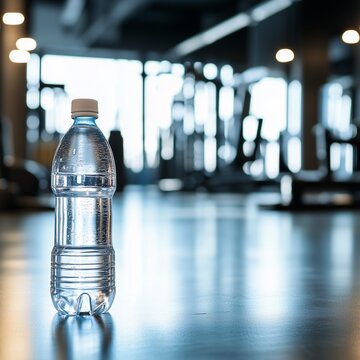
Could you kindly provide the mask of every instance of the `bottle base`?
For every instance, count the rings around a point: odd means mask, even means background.
[[[81,315],[99,315],[108,311],[112,304],[113,300],[115,296],[115,289],[111,293],[107,294],[101,294],[97,293],[96,297],[92,297],[89,292],[79,292],[79,294],[73,294],[69,296],[65,294],[60,294],[52,293],[52,299],[53,303],[59,314],[64,315],[76,316]]]
[[[55,246],[52,252],[51,297],[54,305],[60,314],[65,315],[78,315],[83,314],[94,315],[98,315],[107,311],[111,306],[115,296],[114,255],[114,251],[111,246],[85,247],[63,247]]]

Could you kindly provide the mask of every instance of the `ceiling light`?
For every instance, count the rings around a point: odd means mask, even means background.
[[[351,44],[355,44],[359,42],[360,41],[360,37],[359,33],[355,30],[346,30],[342,35],[342,39],[344,43]]]
[[[293,0],[271,0],[266,2],[265,2],[257,6],[252,10],[251,15],[254,21],[260,22],[277,13],[287,8],[292,5]]]
[[[19,25],[23,23],[25,19],[25,18],[23,14],[18,12],[8,12],[4,14],[2,18],[4,24],[9,25]]]
[[[12,50],[9,54],[9,59],[14,63],[25,63],[29,62],[30,58],[30,53],[26,51],[22,50]]]
[[[16,42],[16,47],[20,50],[31,51],[35,49],[37,45],[36,41],[32,38],[19,38]]]
[[[183,56],[193,52],[201,48],[206,45],[209,45],[221,39],[226,36],[231,34],[249,25],[251,21],[250,15],[244,13],[240,13],[204,31],[182,42],[175,46],[172,52],[178,56]]]
[[[285,63],[293,61],[294,57],[294,53],[291,49],[285,48],[278,50],[275,57],[278,62]]]
[[[259,22],[266,19],[275,14],[291,6],[293,2],[298,0],[268,0],[263,3],[253,8],[251,12],[241,12],[213,26],[208,29],[193,36],[181,42],[173,48],[167,53],[167,57],[180,57],[185,56],[206,46],[210,45],[219,40],[250,25],[254,22]]]

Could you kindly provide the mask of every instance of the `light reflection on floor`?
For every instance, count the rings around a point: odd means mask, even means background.
[[[49,294],[50,255],[53,239],[53,212],[0,214],[0,308],[4,314],[0,319],[0,358],[29,359],[73,358],[80,353],[88,359],[99,359],[106,354],[107,359],[130,358],[142,359],[195,358],[221,358],[243,356],[256,359],[267,354],[282,359],[301,359],[316,351],[325,354],[346,354],[347,358],[356,358],[360,348],[357,321],[360,315],[359,270],[360,225],[357,212],[290,213],[261,210],[255,204],[264,195],[248,196],[233,194],[161,194],[154,190],[129,189],[123,194],[117,195],[114,201],[113,241],[116,253],[117,296],[109,315],[98,319],[70,319],[64,321],[56,316]]]

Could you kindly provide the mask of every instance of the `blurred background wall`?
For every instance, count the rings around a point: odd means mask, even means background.
[[[191,190],[203,185],[205,179],[234,164],[240,173],[252,181],[277,179],[282,173],[296,174],[305,170],[317,170],[351,176],[358,171],[357,146],[354,142],[358,131],[360,112],[360,97],[359,2],[354,0],[346,0],[340,3],[332,0],[315,7],[311,0],[202,0],[186,1],[136,0],[88,1],[84,0],[18,1],[4,0],[1,13],[18,12],[24,15],[24,21],[17,25],[1,24],[1,76],[2,152],[4,156],[30,160],[48,169],[58,141],[71,124],[69,113],[70,100],[75,97],[94,97],[99,100],[101,116],[99,125],[117,148],[116,157],[127,183],[158,184],[167,179],[178,180]],[[9,58],[10,52],[18,47],[15,42],[23,37],[35,39],[36,45],[20,64]],[[342,139],[323,145],[324,132],[328,131]],[[290,58],[276,58],[279,49],[291,49]],[[226,186],[228,179],[218,179],[217,183]]]

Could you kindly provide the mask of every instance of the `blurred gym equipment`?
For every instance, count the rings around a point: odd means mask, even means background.
[[[351,126],[347,136],[345,136],[320,124],[313,129],[316,136],[317,150],[317,154],[319,161],[319,169],[314,171],[303,171],[297,174],[292,175],[288,174],[281,177],[281,190],[282,204],[275,206],[278,208],[301,209],[306,207],[321,208],[328,208],[332,206],[355,207],[360,207],[360,177],[359,173],[360,159],[360,140],[359,127],[355,126]],[[337,172],[332,169],[332,153],[331,149],[334,144],[351,146],[353,157],[353,172],[346,174],[343,172]]]
[[[201,64],[186,64],[183,88],[181,92],[175,96],[173,103],[173,120],[170,128],[162,130],[160,135],[159,156],[160,160],[159,173],[159,188],[164,191],[175,190],[192,191],[198,189],[204,189],[208,191],[233,191],[248,192],[268,185],[272,186],[279,184],[275,181],[268,179],[264,173],[258,176],[252,175],[250,170],[253,163],[257,161],[263,161],[263,148],[267,144],[261,135],[263,119],[251,116],[252,124],[255,131],[252,139],[245,138],[244,122],[250,114],[251,95],[248,85],[224,85],[219,77],[209,80],[204,75]],[[233,109],[227,110],[226,118],[221,113],[220,104],[220,93],[224,88],[233,92],[234,102]],[[211,114],[200,108],[202,104],[198,99],[203,95],[207,85],[213,89],[213,96],[211,100],[215,105]],[[209,169],[209,157],[214,167]],[[211,155],[209,156],[209,143],[211,143]]]
[[[0,121],[0,211],[6,209],[10,206],[11,202],[11,195],[9,191],[9,186],[7,178],[8,178],[7,173],[7,168],[4,163],[3,139],[2,122],[3,121]]]
[[[52,209],[52,200],[39,196],[44,193],[50,190],[50,175],[48,169],[44,166],[32,160],[19,159],[9,156],[4,156],[4,147],[2,122],[0,120],[0,206],[0,210],[8,210],[21,208],[42,209]]]
[[[126,183],[126,174],[124,162],[124,158],[123,139],[120,130],[111,130],[109,138],[109,143],[113,153],[116,169],[116,191],[119,192],[123,191]]]
[[[250,166],[257,160],[262,160],[261,148],[265,141],[261,136],[261,132],[263,123],[263,119],[257,118],[252,119],[256,122],[256,129],[254,138],[250,141],[245,138],[244,131],[244,121],[250,114],[250,110],[251,94],[248,88],[237,90],[236,96],[241,96],[242,109],[240,113],[234,113],[235,122],[233,132],[233,145],[236,152],[233,160],[229,163],[222,166],[218,166],[215,172],[206,178],[205,186],[209,191],[226,190],[234,190],[242,192],[247,192],[256,190],[263,186],[269,185],[273,183],[267,179],[263,175],[256,177],[250,174]],[[251,150],[245,151],[246,147]]]

